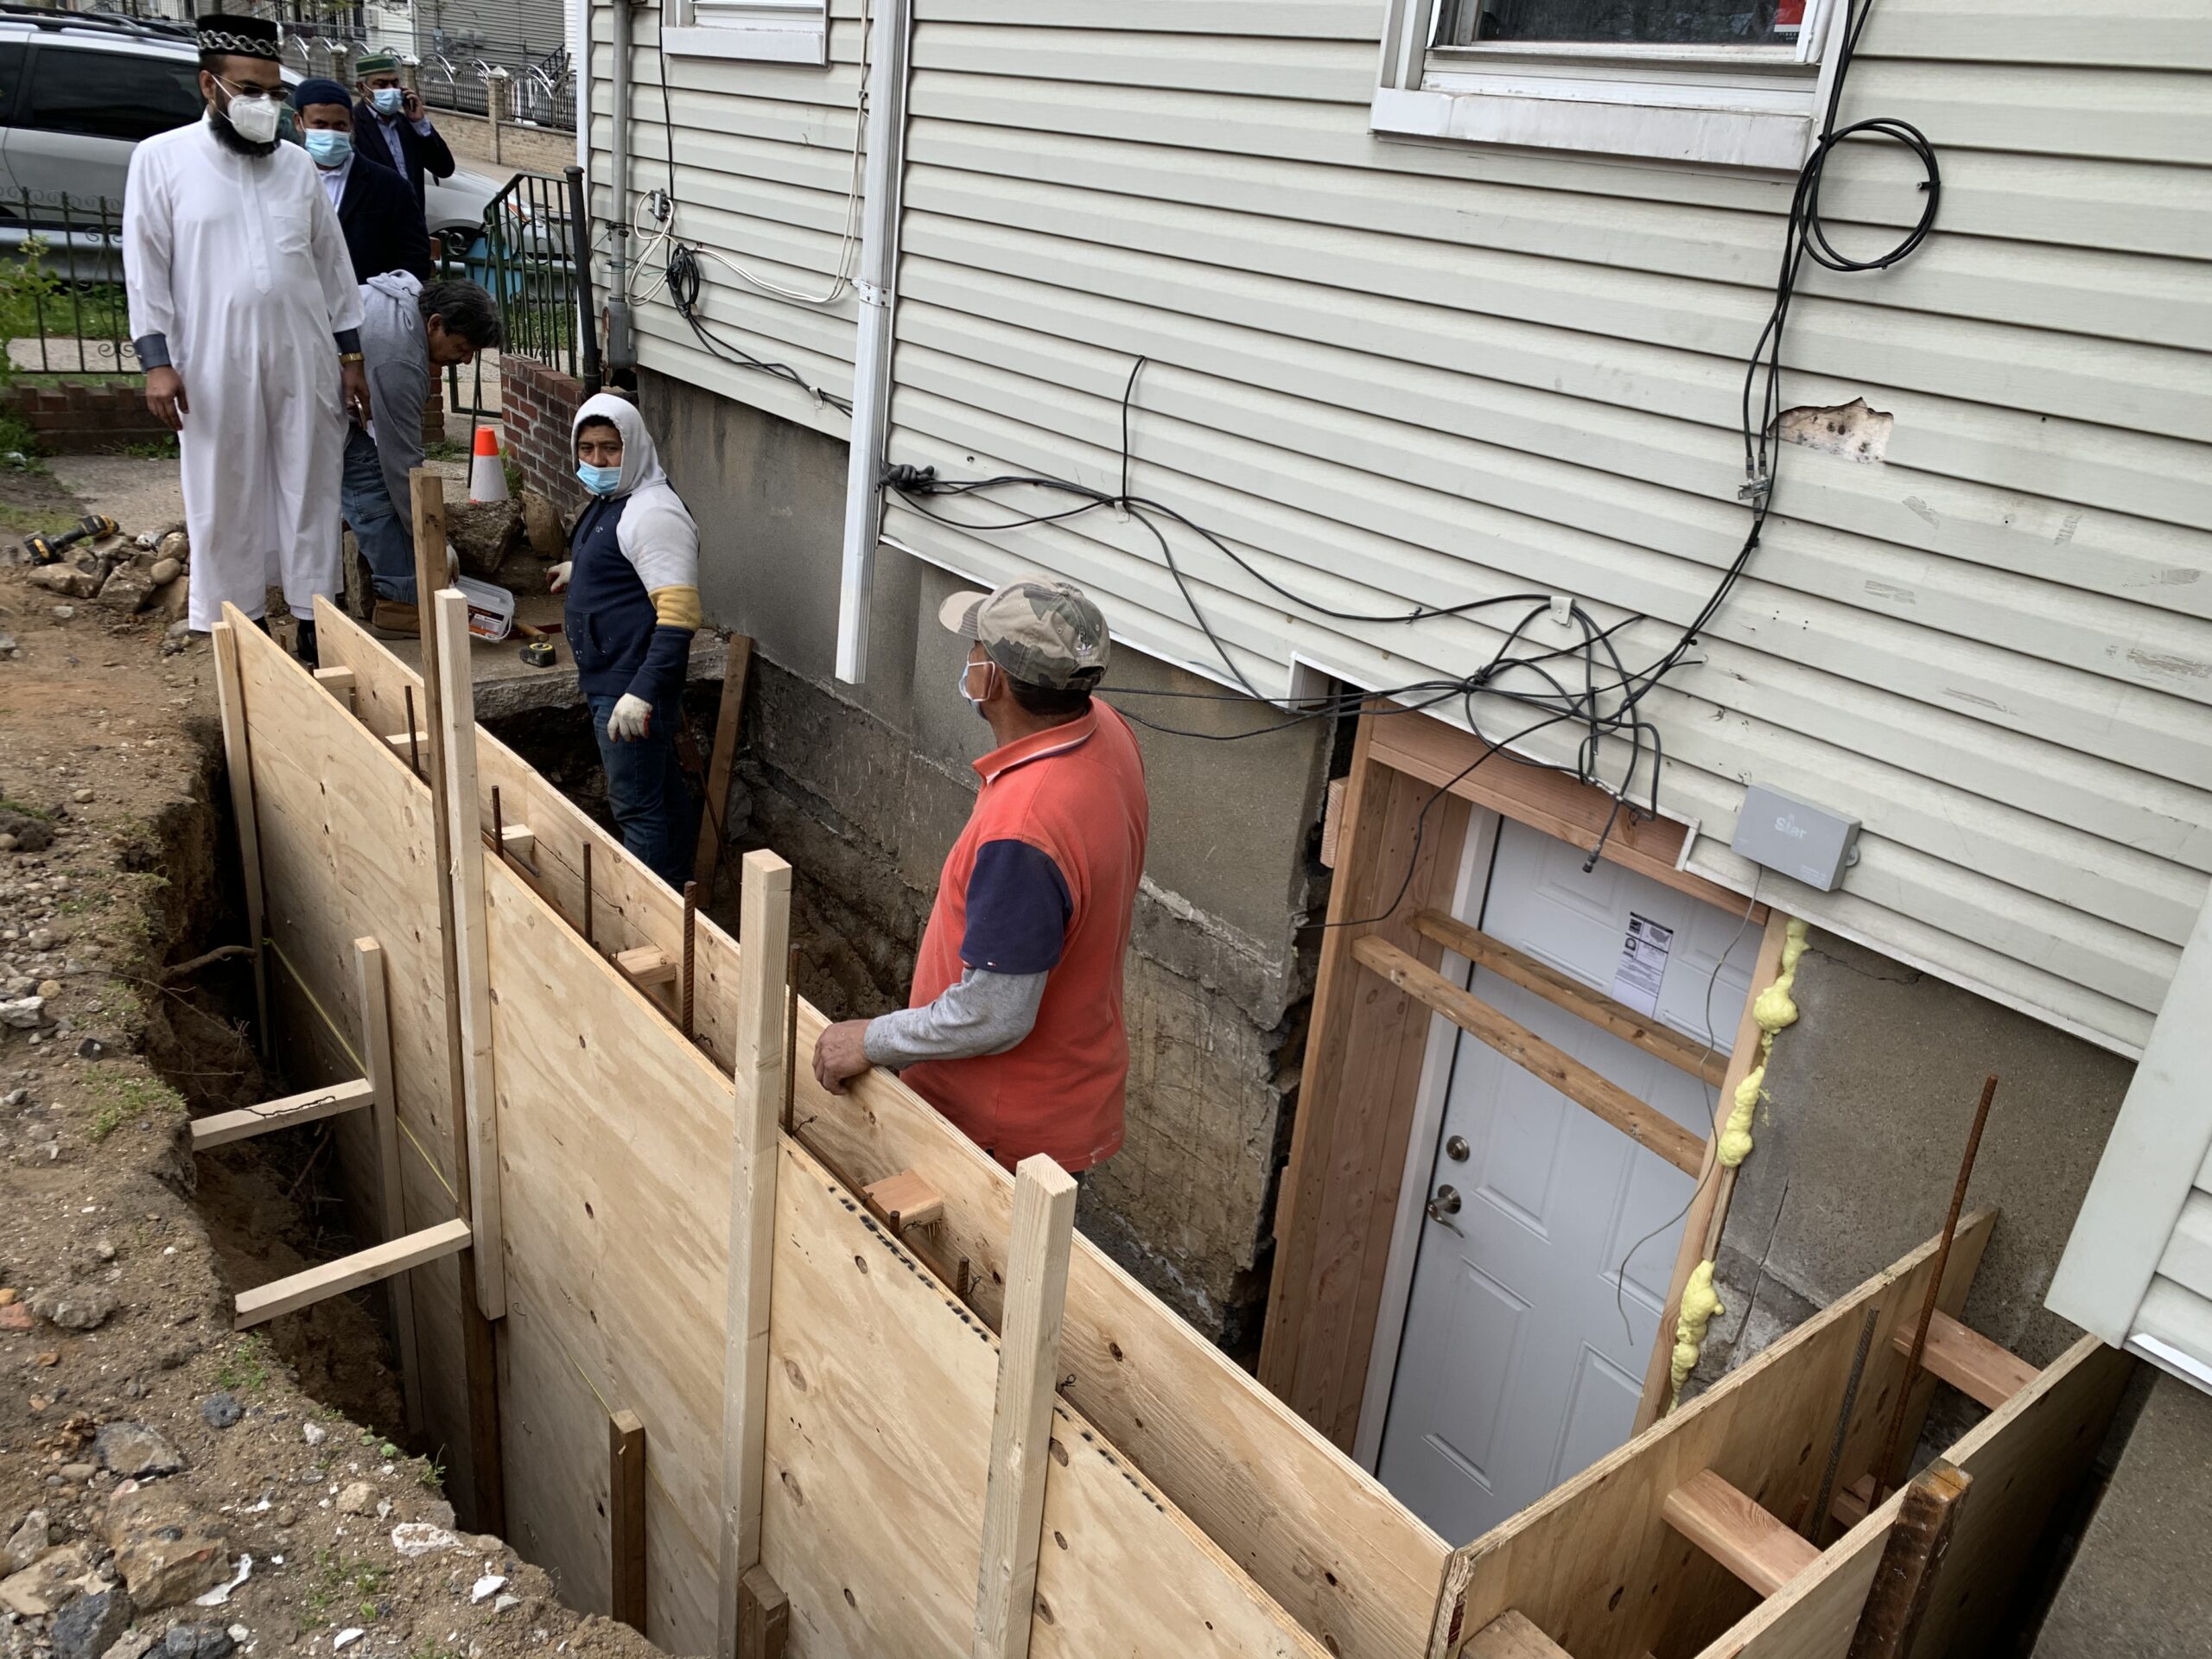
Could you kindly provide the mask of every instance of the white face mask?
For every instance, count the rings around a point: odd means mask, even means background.
[[[995,665],[988,662],[982,663],[964,662],[960,670],[957,686],[961,696],[970,702],[980,713],[983,703],[988,694],[987,679],[985,693],[980,696],[969,691],[969,675],[973,670],[978,668],[991,669]]]
[[[264,96],[246,96],[226,82],[218,80],[228,95],[228,103],[225,113],[234,130],[247,143],[264,143],[275,138],[279,126],[280,107],[276,99]]]

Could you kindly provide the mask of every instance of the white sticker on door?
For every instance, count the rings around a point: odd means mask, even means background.
[[[1643,1014],[1655,1015],[1670,951],[1674,929],[1631,912],[1611,993],[1615,999]]]

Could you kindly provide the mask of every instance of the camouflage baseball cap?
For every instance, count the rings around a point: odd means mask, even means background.
[[[987,594],[972,591],[956,593],[939,607],[940,622],[950,632],[981,642],[988,656],[1014,680],[1057,690],[1094,686],[1104,672],[1111,645],[1100,609],[1073,584],[1039,576],[1018,579]]]

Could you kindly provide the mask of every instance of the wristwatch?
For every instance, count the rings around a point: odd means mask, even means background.
[[[359,365],[365,362],[365,354],[358,350],[351,352],[341,352],[339,355],[339,360],[342,365]]]

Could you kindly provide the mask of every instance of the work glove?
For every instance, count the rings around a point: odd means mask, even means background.
[[[618,742],[642,740],[646,734],[652,707],[647,700],[626,693],[620,698],[607,722],[607,733],[610,740]]]
[[[556,594],[563,592],[569,585],[573,561],[563,561],[549,569],[549,591]]]

